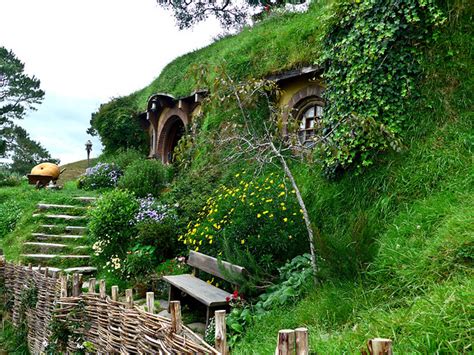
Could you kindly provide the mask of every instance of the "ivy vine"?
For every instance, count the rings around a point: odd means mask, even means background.
[[[324,77],[327,84],[325,99],[328,104],[325,111],[324,124],[331,132],[318,150],[329,175],[334,175],[338,170],[354,167],[359,171],[363,168],[372,164],[377,153],[391,149],[401,149],[401,135],[407,118],[406,109],[408,98],[415,96],[416,82],[420,74],[420,65],[424,47],[428,41],[436,39],[437,30],[445,21],[445,17],[435,1],[429,0],[358,0],[339,3],[333,23],[329,27],[324,40],[324,50],[320,64],[325,67]]]

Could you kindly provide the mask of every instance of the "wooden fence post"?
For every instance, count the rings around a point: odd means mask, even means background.
[[[180,305],[180,301],[171,301],[169,304],[170,308],[171,318],[171,328],[172,332],[176,333],[180,333],[182,329],[181,309]]]
[[[130,309],[133,308],[133,289],[126,289],[125,291],[126,303],[126,307]]]
[[[308,333],[308,329],[306,328],[297,328],[296,330],[295,328],[296,348],[296,355],[308,355],[309,353]]]
[[[368,350],[369,350],[369,354],[374,355],[392,355],[392,340],[383,338],[373,338],[375,339],[370,339],[367,344]]]
[[[44,272],[44,276],[47,277],[48,277],[49,269],[50,268],[46,267]]]
[[[118,299],[119,287],[114,285],[114,286],[111,287],[111,296],[113,301],[118,301]]]
[[[277,348],[275,353],[278,355],[290,355],[294,354],[295,344],[295,330],[285,329],[284,330],[280,330],[278,336]]]
[[[219,310],[215,312],[215,349],[223,355],[225,355],[229,352],[227,350],[226,335],[226,310]]]
[[[81,281],[82,275],[78,274],[79,273],[74,273],[72,278],[73,282],[73,296],[76,297],[80,296],[82,287],[81,286]]]
[[[90,278],[89,280],[89,284],[88,293],[95,293],[96,283],[96,279],[94,278]]]
[[[154,313],[154,292],[147,292],[146,295],[146,301],[147,311],[152,314]]]
[[[63,274],[61,274],[60,277],[60,287],[61,285],[60,297],[63,298],[68,296],[67,287],[67,275]]]
[[[102,278],[99,282],[99,292],[101,300],[106,298],[106,281],[103,279]]]

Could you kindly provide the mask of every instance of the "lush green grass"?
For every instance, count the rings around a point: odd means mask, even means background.
[[[66,170],[60,175],[58,182],[60,186],[67,182],[75,180],[81,175],[84,174],[87,168],[87,159],[63,165],[59,168]],[[90,159],[90,166],[94,166],[97,161],[97,159]]]
[[[474,129],[472,72],[473,68],[472,22],[467,2],[457,1],[451,9],[449,24],[442,35],[428,50],[423,64],[424,80],[419,83],[420,97],[412,102],[409,113],[413,120],[405,136],[406,149],[400,154],[384,154],[374,167],[360,175],[347,174],[336,182],[328,182],[320,177],[318,168],[299,164],[293,166],[304,189],[304,196],[319,231],[318,249],[326,260],[323,283],[298,304],[288,308],[275,310],[249,329],[233,353],[247,353],[257,347],[265,354],[274,350],[276,335],[279,329],[307,326],[310,330],[310,349],[319,353],[356,353],[372,336],[393,338],[395,351],[399,353],[465,353],[473,351],[472,345],[474,240],[474,172],[473,155]]]
[[[196,70],[195,65],[204,64],[214,66],[223,64],[236,79],[243,79],[250,76],[260,77],[307,65],[312,65],[320,53],[321,37],[324,33],[323,28],[328,23],[327,19],[331,16],[333,0],[319,0],[313,1],[308,12],[303,14],[288,13],[281,15],[273,15],[255,26],[246,28],[237,35],[227,36],[202,49],[187,54],[176,59],[164,68],[158,78],[145,88],[133,94],[139,104],[144,110],[149,96],[158,92],[165,92],[177,96],[189,95],[193,91],[198,89],[194,76]]]

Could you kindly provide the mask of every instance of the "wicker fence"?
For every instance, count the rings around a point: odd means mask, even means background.
[[[4,282],[6,291],[11,294],[11,312],[12,322],[16,326],[25,321],[28,328],[28,344],[31,352],[37,354],[44,352],[53,334],[50,324],[53,320],[58,323],[73,325],[73,333],[69,338],[66,349],[71,352],[77,351],[86,342],[92,344],[98,353],[177,354],[193,354],[198,353],[217,354],[221,353],[203,341],[180,321],[179,304],[175,305],[172,320],[162,317],[134,306],[131,291],[127,289],[125,302],[118,301],[118,289],[114,286],[111,297],[105,294],[105,282],[100,282],[100,293],[95,293],[95,279],[91,283],[89,293],[81,293],[80,276],[76,274],[69,279],[64,275],[49,273],[47,269],[34,270],[30,267],[15,265],[0,259],[0,277]],[[34,307],[25,309],[24,300],[28,290],[36,290]]]

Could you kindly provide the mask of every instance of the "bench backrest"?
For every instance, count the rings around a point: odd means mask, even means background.
[[[230,275],[241,274],[245,272],[245,268],[230,263],[225,261],[219,261],[215,258],[195,251],[189,251],[188,265],[201,270],[219,278],[232,282],[233,281],[228,279]]]

